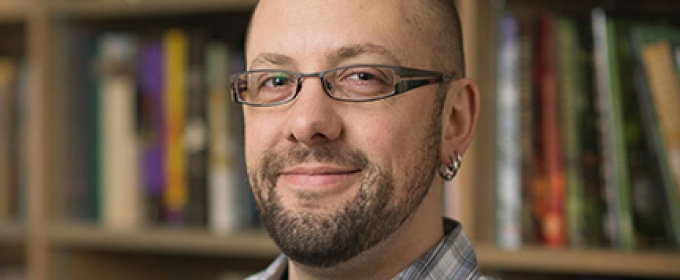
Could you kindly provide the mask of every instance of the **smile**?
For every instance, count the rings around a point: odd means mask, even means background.
[[[291,168],[285,169],[279,174],[279,183],[290,187],[291,189],[301,191],[326,192],[336,190],[349,185],[357,179],[361,173],[361,169],[341,167],[318,163],[298,165]]]

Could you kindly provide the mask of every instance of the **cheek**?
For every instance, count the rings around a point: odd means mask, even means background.
[[[246,159],[248,164],[255,163],[262,153],[272,147],[275,141],[277,136],[281,135],[279,131],[274,128],[282,126],[273,122],[276,120],[270,120],[260,115],[245,113],[244,114],[244,129],[245,147]]]
[[[422,144],[424,136],[429,123],[430,114],[415,108],[409,108],[389,113],[362,119],[361,126],[355,122],[356,136],[358,134],[357,147],[365,151],[374,162],[385,168],[389,168],[390,172],[399,173],[405,169],[409,168],[418,163],[414,162],[422,150],[420,147]],[[407,114],[402,112],[412,112],[416,114]],[[398,174],[393,174],[398,177]]]

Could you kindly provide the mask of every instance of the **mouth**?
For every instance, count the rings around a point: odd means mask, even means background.
[[[279,182],[296,190],[304,191],[323,192],[334,190],[350,184],[360,176],[362,170],[358,168],[345,167],[319,163],[307,163],[298,165],[283,170],[278,175]]]

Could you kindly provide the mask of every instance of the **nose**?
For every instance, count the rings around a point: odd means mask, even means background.
[[[337,110],[338,101],[333,100],[327,95],[319,78],[311,77],[307,77],[301,81],[300,90],[296,99],[291,102],[291,106],[286,124],[286,132],[288,140],[311,146],[317,145],[336,140],[341,136],[343,128],[343,123],[340,115]]]

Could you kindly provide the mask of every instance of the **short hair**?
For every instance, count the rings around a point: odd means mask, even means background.
[[[466,74],[466,70],[463,47],[462,27],[458,11],[453,0],[422,0],[417,4],[415,12],[410,15],[410,21],[413,26],[413,32],[424,42],[430,42],[432,67],[436,70],[444,72],[452,72],[457,74],[463,78]]]

